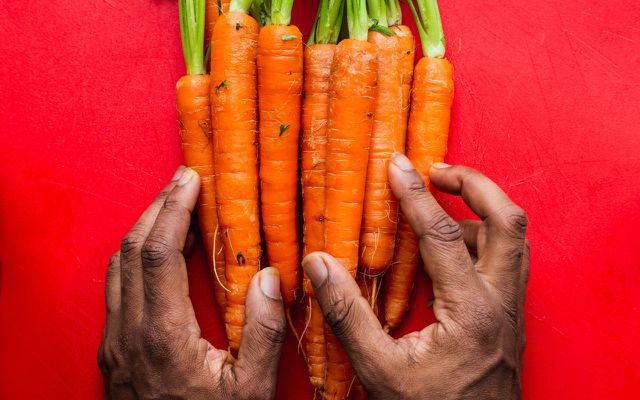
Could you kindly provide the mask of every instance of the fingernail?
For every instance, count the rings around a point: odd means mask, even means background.
[[[444,169],[452,167],[450,166],[452,165],[445,163],[441,162],[437,162],[433,164],[432,163],[432,167],[438,169]]]
[[[414,169],[413,165],[409,159],[404,155],[400,153],[394,153],[392,157],[392,163],[402,170],[405,171],[410,171]]]
[[[177,181],[183,176],[185,169],[185,167],[181,165],[181,166],[178,167],[172,179],[171,180],[172,182]]]
[[[192,177],[196,174],[195,171],[190,168],[185,168],[184,171],[177,184],[177,186],[183,186],[187,184],[192,178]]]
[[[262,291],[266,296],[272,299],[277,300],[281,300],[282,298],[280,290],[280,278],[277,269],[272,267],[268,267],[260,271],[259,280],[259,284]]]
[[[320,257],[313,254],[312,256],[305,258],[302,265],[304,270],[308,276],[311,281],[314,288],[318,287],[327,279],[328,273],[324,260]]]

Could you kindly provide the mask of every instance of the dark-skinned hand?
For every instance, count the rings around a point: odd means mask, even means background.
[[[284,309],[279,286],[279,276],[275,268],[265,268],[252,279],[246,301],[246,322],[238,355],[235,359],[229,352],[216,349],[202,337],[189,296],[186,265],[183,254],[193,210],[199,193],[200,179],[193,170],[181,167],[168,185],[143,214],[122,242],[121,249],[112,257],[107,271],[106,288],[107,315],[103,338],[98,355],[99,364],[104,376],[106,399],[270,399],[274,396],[277,370],[285,329]]]
[[[512,202],[498,186],[482,174],[470,168],[436,163],[430,171],[431,184],[441,191],[460,196],[481,220],[456,222],[440,207],[409,160],[398,154],[393,157],[389,172],[390,183],[404,214],[416,232],[425,269],[432,280],[435,299],[433,307],[437,322],[396,340],[385,332],[350,274],[330,255],[323,253],[312,253],[303,260],[303,267],[313,283],[316,295],[327,321],[345,348],[352,366],[371,399],[519,399],[522,356],[525,341],[523,318],[524,302],[529,270],[529,247],[525,237],[527,221],[524,211]]]

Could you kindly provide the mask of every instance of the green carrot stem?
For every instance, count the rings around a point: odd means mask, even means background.
[[[356,40],[367,41],[368,33],[369,24],[367,10],[367,4],[366,0],[347,0],[347,20],[349,31],[349,37]]]
[[[181,37],[183,52],[188,75],[201,75],[206,73],[206,65],[204,59],[204,39],[205,17],[205,0],[179,0],[179,12]]]
[[[339,35],[344,12],[345,2],[344,0],[321,0],[318,10],[318,14],[310,37],[307,45],[320,44],[333,44],[337,43]]]
[[[388,26],[398,26],[402,24],[402,11],[400,5],[400,0],[385,0],[386,5],[387,21]]]
[[[416,0],[418,8],[415,7],[414,0],[408,0],[409,5],[417,25],[421,41],[423,52],[426,56],[434,58],[443,58],[445,53],[445,39],[439,10],[437,0]]]
[[[293,0],[272,0],[271,9],[271,20],[274,25],[281,25],[286,26],[290,25],[291,17],[291,13],[293,5]]]
[[[249,12],[254,19],[258,22],[260,27],[271,24],[271,15],[270,4],[269,0],[254,0],[250,7]]]
[[[384,0],[367,0],[367,7],[369,18],[373,20],[375,25],[386,27],[388,27],[386,7]]]
[[[229,12],[249,13],[253,0],[231,0],[229,8]]]

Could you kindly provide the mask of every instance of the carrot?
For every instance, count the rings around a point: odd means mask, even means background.
[[[300,125],[301,100],[303,65],[303,48],[301,31],[294,25],[289,25],[293,0],[273,0],[270,8],[269,25],[264,26],[259,32],[257,60],[260,130],[259,139],[261,196],[262,218],[269,264],[280,271],[281,289],[285,304],[288,308],[294,303],[299,284],[299,253],[297,227],[298,145]]]
[[[301,166],[301,176],[303,203],[303,252],[304,256],[315,251],[324,251],[324,228],[326,149],[329,107],[329,92],[331,69],[336,48],[336,44],[344,7],[344,0],[321,0],[316,20],[304,56],[304,98],[302,115]],[[304,275],[304,292],[309,298],[307,309],[307,327],[305,331],[305,346],[311,384],[318,390],[323,390],[326,365],[326,347],[324,329],[324,319],[309,279]]]
[[[421,59],[415,67],[410,114],[407,133],[407,155],[421,175],[426,185],[429,185],[429,168],[434,162],[443,162],[446,152],[451,110],[454,92],[453,68],[450,62],[444,58],[444,38],[440,16],[436,0],[417,0],[417,10],[413,0],[408,1],[419,31],[423,51],[426,56]],[[408,308],[408,302],[417,266],[418,242],[407,221],[403,219],[399,228],[398,241],[393,268],[388,276],[385,309],[385,319],[387,329],[395,328],[401,321]]]
[[[362,217],[365,185],[371,133],[373,126],[377,85],[377,73],[378,63],[376,46],[367,42],[368,18],[365,0],[347,0],[346,4],[350,38],[342,41],[337,45],[330,82],[329,125],[327,133],[325,233],[326,251],[334,256],[355,277],[358,261],[358,247]],[[342,348],[334,335],[327,331],[327,371],[325,383],[325,398],[334,399],[346,398],[353,380],[353,374]]]
[[[179,3],[181,34],[187,74],[179,79],[176,86],[177,110],[185,164],[196,171],[200,176],[202,182],[197,209],[199,224],[208,261],[213,274],[216,278],[214,288],[216,300],[223,313],[225,309],[224,272],[224,258],[222,254],[222,242],[219,233],[215,194],[214,162],[211,139],[210,99],[209,95],[210,77],[206,72],[203,55],[204,1],[190,1],[181,0]]]
[[[376,276],[383,273],[392,261],[397,226],[398,204],[389,186],[387,170],[393,152],[404,150],[403,105],[402,71],[400,65],[403,56],[399,38],[387,26],[386,7],[383,0],[368,0],[369,16],[375,23],[376,30],[369,30],[368,41],[377,46],[379,62],[378,75],[378,94],[375,107],[375,118],[372,134],[367,173],[363,216],[360,240],[360,264],[365,274]],[[372,295],[376,292],[377,278],[373,280]]]
[[[226,293],[227,306],[225,317],[227,335],[231,349],[238,350],[245,317],[244,306],[248,287],[252,277],[259,270],[261,253],[259,208],[258,201],[257,126],[257,97],[256,64],[258,23],[246,13],[252,0],[231,0],[229,12],[217,19],[212,36],[211,55],[211,96],[216,182],[216,195],[220,228],[223,237],[228,291]]]
[[[228,12],[229,8],[230,0],[206,0],[206,11],[205,15],[206,19],[205,26],[205,38],[204,45],[205,49],[210,45],[212,33],[215,25],[219,17],[224,13]]]
[[[400,68],[402,75],[402,106],[403,112],[402,121],[403,137],[405,137],[409,111],[410,97],[414,68],[415,48],[415,41],[411,29],[407,26],[402,24],[402,12],[400,8],[399,0],[386,0],[387,10],[387,21],[390,28],[394,32],[399,43],[399,47],[401,55]]]

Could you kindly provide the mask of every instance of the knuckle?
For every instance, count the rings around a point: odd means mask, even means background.
[[[443,214],[436,216],[428,225],[424,233],[420,239],[435,239],[439,241],[449,243],[461,240],[463,236],[462,230],[459,224],[449,216],[443,213]]]
[[[157,267],[163,265],[168,260],[171,255],[171,249],[167,242],[160,237],[149,237],[142,247],[141,256],[143,265],[149,267]]]
[[[136,252],[140,251],[144,243],[145,238],[135,227],[122,239],[121,244],[121,254],[125,255],[129,255]]]
[[[416,176],[416,178],[411,181],[407,187],[406,196],[410,199],[416,199],[420,198],[426,194],[427,190],[423,180],[420,177]]]
[[[259,340],[270,346],[274,344],[282,344],[284,341],[286,333],[286,328],[284,322],[277,318],[261,318],[256,321],[259,327],[259,334],[260,338],[256,338]]]
[[[336,336],[342,336],[351,329],[351,325],[353,322],[353,315],[354,299],[350,297],[340,297],[334,301],[329,310],[325,316],[327,323],[331,328]]]
[[[500,214],[500,220],[502,225],[510,235],[519,239],[524,238],[528,223],[528,219],[525,211],[517,205],[510,205],[502,210]]]
[[[173,214],[177,214],[183,217],[188,217],[190,214],[190,210],[186,207],[179,201],[171,196],[168,196],[163,205],[164,209]]]

